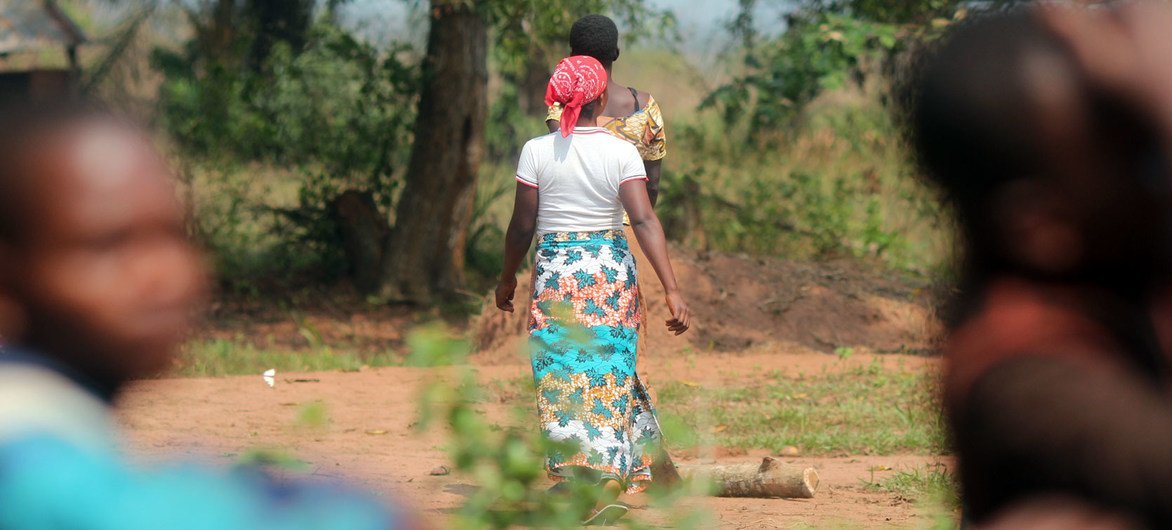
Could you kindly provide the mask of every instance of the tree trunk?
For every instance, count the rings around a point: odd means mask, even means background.
[[[550,64],[546,51],[541,46],[535,45],[530,48],[525,63],[525,71],[518,87],[518,94],[519,104],[522,110],[526,115],[544,118],[547,113],[544,97],[554,64]]]
[[[349,272],[356,288],[363,294],[375,293],[379,286],[379,267],[386,243],[389,230],[386,217],[380,213],[374,199],[370,193],[347,189],[329,204],[330,214],[335,224],[349,267]]]
[[[818,486],[819,478],[815,469],[796,467],[783,464],[775,459],[766,457],[760,465],[752,464],[720,465],[697,465],[681,467],[683,474],[692,479],[709,480],[716,486],[716,496],[727,497],[786,498],[813,498]]]
[[[487,27],[474,6],[456,0],[431,0],[431,25],[423,71],[424,76],[411,157],[405,187],[396,210],[396,220],[381,267],[382,296],[385,300],[425,304],[453,294],[462,286],[466,239],[473,205],[478,170],[484,154],[484,132],[487,115]]]

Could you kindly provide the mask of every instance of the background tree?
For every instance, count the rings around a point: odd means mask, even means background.
[[[487,117],[488,47],[488,25],[480,6],[454,0],[431,0],[431,26],[423,65],[421,90],[413,146],[404,189],[396,210],[396,221],[383,256],[381,296],[387,300],[427,303],[439,296],[452,296],[463,286],[465,249],[478,173],[485,149],[484,129]]]

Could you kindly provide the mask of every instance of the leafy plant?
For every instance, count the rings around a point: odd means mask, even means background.
[[[820,94],[850,86],[860,86],[871,76],[878,74],[882,60],[898,49],[910,31],[893,24],[868,21],[828,12],[818,12],[808,18],[794,17],[788,30],[776,39],[746,52],[745,59],[746,73],[718,88],[706,97],[700,107],[719,109],[727,125],[733,125],[747,119],[750,135],[787,128],[793,117]]]
[[[271,227],[279,236],[277,243],[286,247],[277,254],[313,257],[298,265],[312,267],[328,278],[346,270],[330,205],[344,190],[357,190],[370,195],[385,215],[391,210],[409,152],[418,81],[418,67],[408,62],[409,49],[399,44],[382,51],[353,37],[324,17],[307,32],[304,47],[296,48],[285,42],[275,42],[265,51],[265,63],[257,71],[239,56],[248,49],[245,41],[214,52],[196,37],[181,51],[156,49],[153,62],[165,79],[160,89],[160,119],[188,157],[241,171],[255,162],[286,169],[300,181],[296,206],[251,205],[251,210],[241,208],[239,193],[228,196],[223,226],[230,230],[245,224],[244,216],[275,215]],[[255,246],[245,245],[220,250],[222,233],[204,233],[217,256],[255,252]],[[301,268],[281,267],[285,273]]]

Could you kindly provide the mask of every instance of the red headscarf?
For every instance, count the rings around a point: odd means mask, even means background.
[[[563,108],[560,124],[562,137],[569,137],[579,118],[582,106],[595,100],[606,90],[608,79],[606,71],[600,62],[591,57],[579,55],[568,57],[559,62],[549,82],[545,99],[546,105],[560,104]]]

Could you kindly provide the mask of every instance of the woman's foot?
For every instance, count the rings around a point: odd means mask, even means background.
[[[612,479],[603,479],[600,484],[602,490],[596,510],[615,503],[623,491],[623,486],[619,481]]]
[[[622,484],[618,480],[604,478],[599,484],[602,490],[597,504],[590,514],[583,522],[583,526],[604,525],[611,525],[630,511],[628,507],[616,502],[623,490]]]

